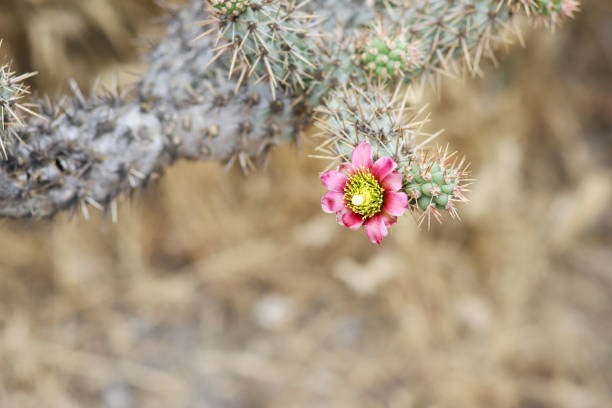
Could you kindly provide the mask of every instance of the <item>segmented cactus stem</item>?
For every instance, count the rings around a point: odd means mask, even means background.
[[[226,54],[232,55],[228,76],[238,73],[238,86],[247,78],[267,79],[274,97],[278,87],[290,89],[306,89],[305,81],[311,76],[310,72],[316,68],[316,38],[323,34],[319,29],[321,20],[301,10],[306,2],[298,4],[293,1],[271,1],[260,3],[245,1],[229,1],[212,1],[209,18],[199,23],[207,30],[198,36],[195,41],[208,36],[214,37],[215,53],[209,64]]]
[[[15,75],[7,64],[0,66],[0,138],[3,158],[0,162],[0,218],[49,217],[69,209],[95,207],[113,215],[117,198],[160,177],[166,167],[178,159],[219,160],[228,164],[239,163],[245,171],[252,171],[274,145],[295,138],[311,121],[316,109],[322,139],[319,156],[344,161],[360,141],[368,141],[376,154],[393,157],[407,180],[406,193],[410,195],[410,208],[435,217],[442,210],[456,215],[456,203],[464,201],[466,171],[447,152],[425,149],[434,136],[423,133],[423,125],[429,120],[424,110],[409,106],[402,86],[407,83],[423,83],[442,73],[451,75],[464,67],[474,74],[481,74],[480,61],[485,57],[495,58],[493,50],[513,27],[513,16],[520,10],[534,18],[555,24],[577,11],[576,0],[386,0],[374,2],[382,16],[376,21],[374,11],[364,0],[277,0],[261,1],[237,0],[192,0],[174,13],[169,23],[167,36],[151,53],[149,70],[135,86],[126,92],[113,91],[88,97],[72,85],[74,96],[55,102],[43,101],[28,106],[24,98],[28,91],[23,82],[29,75]]]

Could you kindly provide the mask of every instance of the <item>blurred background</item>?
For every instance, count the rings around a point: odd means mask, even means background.
[[[248,177],[215,163],[181,163],[170,169],[159,184],[122,203],[116,226],[94,213],[88,222],[80,214],[63,216],[52,222],[2,222],[0,233],[0,407],[196,407],[591,408],[612,407],[612,74],[612,3],[608,0],[584,0],[582,13],[554,34],[525,26],[526,47],[514,46],[499,53],[500,67],[487,66],[484,80],[445,81],[441,96],[428,95],[435,129],[446,128],[440,143],[448,141],[471,160],[476,181],[469,196],[472,202],[461,207],[462,222],[451,220],[420,232],[411,216],[403,217],[380,248],[369,243],[364,234],[349,231],[321,212],[319,202],[324,190],[316,175],[325,165],[288,146],[277,149],[267,170]],[[118,73],[123,84],[137,79],[148,39],[163,35],[163,25],[151,21],[162,12],[148,0],[1,0],[0,37],[5,39],[1,53],[13,59],[18,71],[40,71],[31,84],[38,93],[57,94],[72,76],[85,88],[97,77],[108,83]],[[304,142],[305,154],[313,144]]]

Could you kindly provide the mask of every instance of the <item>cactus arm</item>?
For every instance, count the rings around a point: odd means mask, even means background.
[[[403,190],[409,198],[409,208],[428,219],[438,218],[441,210],[457,217],[456,203],[466,201],[464,193],[470,182],[464,160],[458,160],[455,153],[449,153],[447,149],[430,151],[422,149],[422,144],[415,144],[415,129],[420,122],[398,123],[398,112],[405,112],[404,120],[409,113],[403,104],[391,99],[384,100],[376,95],[386,92],[380,86],[373,88],[367,83],[389,84],[422,82],[435,79],[440,73],[452,75],[465,69],[472,74],[481,74],[480,61],[485,56],[495,59],[493,51],[497,43],[506,40],[515,14],[520,10],[553,26],[563,17],[571,17],[577,3],[573,0],[443,0],[388,0],[377,4],[387,12],[387,18],[372,25],[351,46],[343,49],[356,54],[352,57],[370,77],[369,83],[362,75],[357,75],[353,91],[335,90],[328,95],[319,124],[324,140],[319,149],[336,162],[345,163],[350,161],[350,153],[364,140],[374,148],[374,159],[380,156],[390,156],[397,162],[405,181]]]
[[[311,121],[308,109],[295,97],[279,94],[275,100],[266,84],[243,84],[238,88],[236,80],[227,79],[227,64],[220,60],[206,68],[212,55],[210,43],[206,40],[192,42],[199,32],[196,22],[207,16],[201,0],[193,0],[174,15],[168,25],[168,36],[151,52],[151,67],[134,89],[135,97],[126,97],[117,93],[86,98],[74,86],[75,97],[54,103],[41,103],[39,116],[25,116],[22,127],[12,129],[23,142],[5,134],[8,159],[0,161],[0,218],[51,217],[61,212],[81,207],[86,214],[88,206],[112,211],[117,197],[147,184],[161,175],[166,167],[179,159],[215,160],[240,163],[245,170],[251,168],[253,158],[262,157],[278,140],[292,137]],[[320,0],[312,2],[325,14],[335,15],[340,23],[348,25],[357,21],[358,10],[347,6],[351,1],[335,2]],[[336,15],[334,10],[341,7],[345,12]]]
[[[407,41],[418,45],[423,56],[421,66],[408,72],[404,78],[408,83],[419,79],[423,82],[433,79],[439,74],[455,75],[466,69],[471,75],[482,75],[479,64],[483,58],[489,58],[495,61],[494,50],[499,43],[508,42],[510,30],[518,33],[519,29],[514,22],[516,16],[521,14],[529,16],[531,20],[552,27],[573,16],[578,9],[578,0],[454,0],[450,1],[432,0],[386,0],[378,6],[384,8],[388,16],[388,20],[396,25],[396,30],[406,36]]]

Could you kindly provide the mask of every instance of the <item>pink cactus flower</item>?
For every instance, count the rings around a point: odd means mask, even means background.
[[[403,215],[408,206],[408,199],[406,194],[398,191],[402,188],[403,176],[398,172],[392,171],[398,166],[392,158],[384,156],[372,163],[372,148],[365,140],[355,148],[352,154],[352,163],[341,164],[338,170],[329,170],[321,175],[321,181],[329,190],[322,198],[321,203],[323,211],[330,213],[336,213],[337,221],[349,228],[356,230],[365,224],[366,233],[371,242],[379,244],[388,233],[388,228],[397,221],[397,217]]]

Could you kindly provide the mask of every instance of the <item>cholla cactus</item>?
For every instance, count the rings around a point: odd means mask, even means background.
[[[165,167],[179,159],[219,160],[228,164],[239,163],[245,171],[252,171],[274,145],[297,137],[316,118],[322,140],[317,156],[332,160],[330,166],[343,174],[344,185],[323,208],[340,214],[353,229],[365,224],[369,239],[379,244],[392,222],[406,210],[420,214],[421,220],[440,219],[442,212],[457,216],[457,203],[464,201],[469,174],[458,154],[428,146],[438,133],[424,134],[423,125],[430,120],[424,109],[410,106],[404,89],[409,85],[435,84],[440,73],[452,74],[463,71],[481,75],[480,60],[494,57],[495,46],[512,35],[514,15],[521,13],[553,25],[578,10],[575,0],[384,0],[373,2],[364,0],[193,0],[173,11],[166,38],[150,52],[150,69],[132,89],[87,97],[72,83],[73,97],[54,102],[32,100],[39,112],[20,101],[27,90],[19,83],[30,74],[16,76],[4,65],[0,70],[0,103],[3,125],[0,135],[6,147],[4,160],[0,161],[0,217],[51,217],[62,211],[80,207],[86,215],[89,205],[114,215],[117,197],[160,177]],[[371,152],[372,167],[354,166],[354,150],[367,145]],[[381,160],[392,165],[388,172],[393,178],[386,180],[375,165]]]

